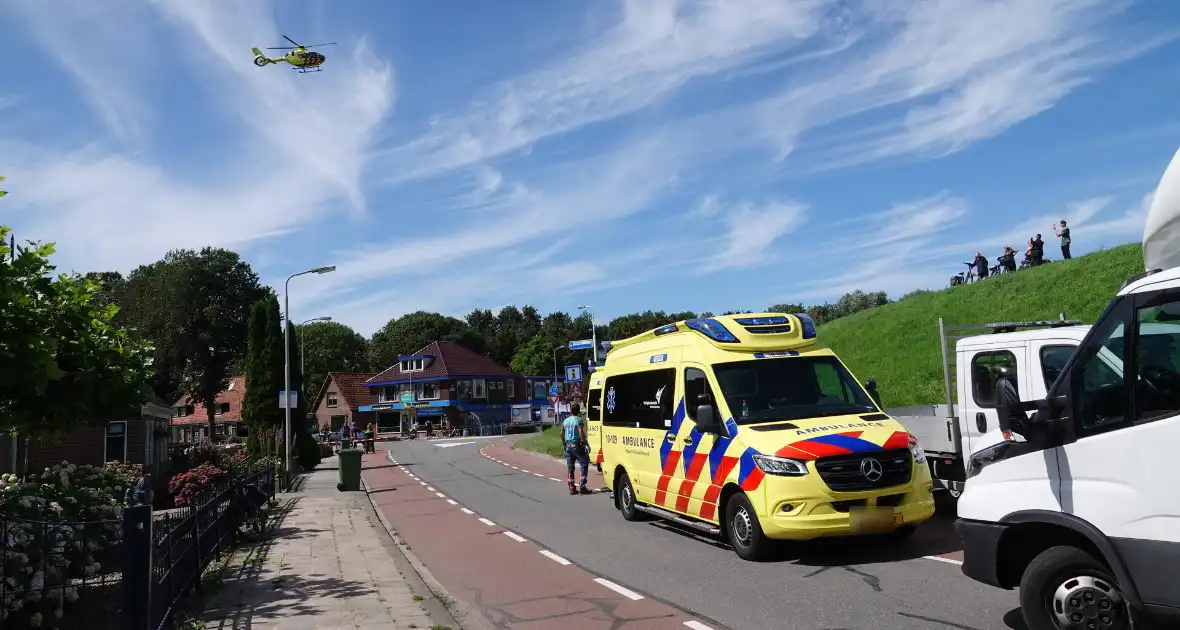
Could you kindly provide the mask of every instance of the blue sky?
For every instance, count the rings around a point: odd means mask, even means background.
[[[863,0],[648,0],[579,2],[430,0],[387,2],[176,0],[91,2],[0,0],[0,52],[7,59],[0,88],[0,172],[8,176],[0,220],[25,238],[57,241],[63,269],[128,271],[177,247],[224,246],[240,251],[270,284],[309,267],[335,263],[338,272],[292,281],[293,318],[331,316],[369,335],[391,317],[422,308],[461,316],[473,308],[531,303],[545,312],[592,304],[599,320],[638,310],[760,309],[777,302],[820,302],[857,288],[900,295],[912,289],[941,287],[977,249],[994,257],[1003,245],[1017,247],[1065,217],[1074,229],[1074,254],[1141,239],[1145,203],[1180,138],[1179,3],[1099,0]],[[279,66],[253,67],[249,48],[282,45],[282,33],[307,43],[332,41],[323,73],[301,75]]]

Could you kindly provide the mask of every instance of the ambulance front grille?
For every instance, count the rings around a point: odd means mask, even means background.
[[[871,453],[863,453],[823,457],[815,460],[815,467],[821,478],[831,490],[839,492],[863,491],[908,484],[912,475],[912,461],[909,449],[895,449]],[[875,465],[865,460],[875,460]]]

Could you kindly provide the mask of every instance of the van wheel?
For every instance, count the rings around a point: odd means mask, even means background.
[[[905,525],[898,527],[892,532],[891,536],[896,539],[907,539],[912,537],[916,531],[917,527],[914,525]]]
[[[738,556],[745,560],[756,561],[766,558],[769,554],[772,543],[765,535],[750,501],[744,493],[739,492],[731,496],[726,505],[725,516],[725,523],[727,539]]]
[[[1030,630],[1080,630],[1092,628],[1103,630],[1125,630],[1130,628],[1127,604],[1117,584],[1103,564],[1084,551],[1071,546],[1057,546],[1049,549],[1036,556],[1026,569],[1021,580],[1019,596],[1022,614]]]
[[[637,502],[634,490],[627,474],[623,472],[616,483],[616,498],[619,509],[626,521],[638,521],[642,520],[642,513],[636,509]]]

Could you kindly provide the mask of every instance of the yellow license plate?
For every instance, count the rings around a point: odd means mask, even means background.
[[[851,528],[854,533],[863,534],[891,532],[899,523],[900,515],[895,515],[892,509],[888,508],[863,507],[850,509]]]

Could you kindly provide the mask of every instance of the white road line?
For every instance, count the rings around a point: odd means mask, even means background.
[[[603,578],[595,578],[594,581],[623,596],[634,601],[640,600],[644,598],[643,596],[617,584]]]
[[[521,469],[515,466],[509,466],[512,468],[519,471]]]
[[[540,477],[544,477],[544,475],[539,473],[531,473],[535,476]]]
[[[960,566],[964,563],[962,561],[938,556],[925,556],[922,558]]]
[[[426,483],[422,481],[419,481],[420,485],[425,486],[426,486]]]
[[[428,491],[435,492],[437,492],[436,491],[433,487],[427,486],[426,486]]]
[[[502,532],[507,536],[518,542],[526,542],[527,539],[513,532],[509,531]]]
[[[461,508],[461,511],[469,515],[473,515],[474,513],[473,511],[467,508]]]
[[[547,477],[547,479],[557,482],[561,482],[561,480],[556,478],[551,477]]]
[[[446,495],[440,492],[435,492],[436,496],[437,496],[440,498],[446,498]]]
[[[524,473],[530,473],[530,471],[525,469],[519,469]]]
[[[452,505],[458,505],[457,502],[452,499],[446,499],[447,502]]]
[[[488,519],[481,517],[480,516],[479,521],[485,524],[485,525],[494,527],[496,524],[492,521]]]
[[[543,549],[539,551],[539,552],[546,557],[564,566],[572,564],[570,561],[548,550]]]
[[[685,626],[694,630],[714,630],[710,627],[696,620],[691,620],[683,623]]]

